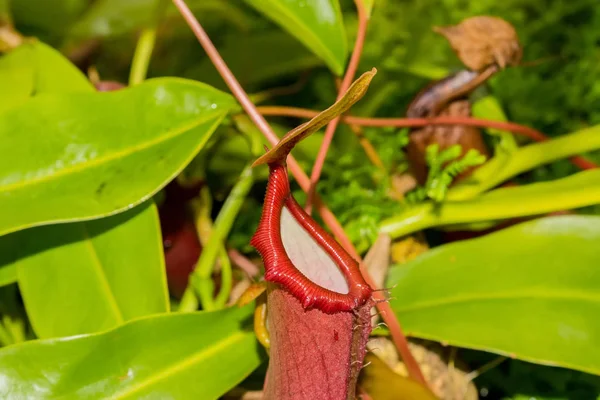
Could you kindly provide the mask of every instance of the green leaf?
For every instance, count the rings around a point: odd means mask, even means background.
[[[14,20],[17,25],[23,27],[27,33],[32,35],[47,34],[54,36],[61,34],[76,20],[80,13],[84,11],[88,4],[88,0],[10,0],[10,6]]]
[[[338,0],[246,0],[246,2],[274,21],[304,44],[308,48],[322,59],[336,75],[343,75],[348,48],[343,20]]]
[[[38,227],[10,234],[0,239],[0,243],[13,250],[3,257],[10,257],[17,270],[18,281],[29,319],[38,337],[45,338],[66,336],[96,332],[112,328],[128,320],[151,314],[167,312],[169,308],[161,239],[157,210],[153,203],[149,202],[118,215],[93,221]]]
[[[244,87],[258,84],[267,80],[291,75],[321,65],[321,61],[291,37],[287,35],[282,35],[279,30],[249,35],[231,35],[225,38],[223,45],[218,48],[220,53],[236,77]],[[223,89],[227,88],[217,70],[208,58],[204,58],[199,64],[191,66],[183,75],[188,78],[197,79]],[[255,56],[260,53],[260,57]]]
[[[152,398],[216,400],[251,373],[259,364],[262,358],[252,329],[248,327],[252,313],[251,306],[218,311],[183,314],[167,314],[136,320],[109,332],[72,338],[35,341],[0,349],[0,374],[3,378],[3,383],[0,387],[0,398],[74,398],[148,399]]]
[[[4,56],[0,58],[0,100],[0,113],[9,109],[17,107],[26,102],[31,96],[46,93],[65,93],[85,91],[93,91],[94,88],[84,75],[59,52],[51,47],[39,41],[25,43]]]
[[[533,362],[560,366],[600,374],[600,348],[596,345],[600,340],[600,279],[598,243],[600,243],[600,217],[573,215],[540,219],[515,226],[481,238],[443,246],[429,251],[409,263],[392,269],[386,286],[392,287],[391,304],[408,335],[441,341],[448,344],[499,353]]]
[[[228,111],[236,106],[231,97],[204,84],[175,78],[159,78],[122,91],[103,93],[78,93],[36,96],[23,105],[0,114],[0,180],[0,235],[23,228],[51,223],[92,219],[117,213],[140,203],[151,196],[181,171],[204,144]]]

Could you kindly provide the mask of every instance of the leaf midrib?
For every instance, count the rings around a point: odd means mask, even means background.
[[[164,134],[139,144],[111,153],[107,156],[97,158],[88,162],[78,164],[74,166],[65,168],[53,174],[2,186],[0,186],[0,193],[24,189],[37,184],[60,178],[67,175],[75,174],[84,170],[104,164],[119,158],[123,158],[155,146],[172,139],[190,130],[199,125],[212,119],[217,119],[227,112],[219,111],[193,121],[193,122],[183,125]]]
[[[592,293],[584,293],[572,291],[560,291],[544,293],[537,291],[529,292],[512,292],[488,294],[487,295],[479,294],[475,295],[451,297],[438,300],[426,301],[405,307],[393,307],[395,312],[399,314],[403,314],[428,309],[441,308],[447,306],[463,303],[482,301],[489,301],[512,300],[525,299],[534,300],[538,299],[559,300],[576,300],[588,302],[597,302],[600,306],[600,294],[596,295]]]
[[[156,373],[149,376],[141,382],[136,385],[133,385],[118,393],[110,398],[114,400],[119,399],[124,399],[130,397],[137,392],[147,388],[159,381],[167,378],[185,369],[201,362],[223,349],[243,340],[247,335],[247,333],[237,331],[226,339],[189,357],[183,359],[176,363],[172,364]]]

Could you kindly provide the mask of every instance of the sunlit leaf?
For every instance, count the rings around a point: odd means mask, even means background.
[[[294,36],[318,56],[323,59],[332,71],[338,75],[343,74],[347,53],[347,43],[343,20],[338,0],[246,0],[246,2],[271,19]]]
[[[600,277],[598,244],[600,240],[600,217],[562,216],[541,219],[521,224],[481,238],[443,246],[429,251],[410,262],[392,270],[387,285],[392,288],[391,304],[407,333],[413,336],[436,340],[453,345],[484,350],[543,364],[554,365],[600,374],[600,350],[596,344],[600,339],[600,296]]]
[[[79,93],[36,96],[21,106],[7,111],[0,115],[0,184],[0,233],[3,234],[23,228],[55,222],[85,220],[113,214],[126,209],[147,199],[178,173],[200,149],[225,115],[235,104],[231,97],[204,84],[173,78],[162,78],[147,81],[133,88],[107,93]]]
[[[0,241],[7,250],[0,261],[8,262],[16,266],[19,286],[29,318],[36,334],[41,338],[57,337],[96,332],[112,328],[128,320],[146,315],[166,312],[169,308],[158,216],[155,206],[150,202],[118,215],[87,222],[52,225],[25,230],[2,237]]]
[[[242,380],[259,365],[262,357],[251,326],[252,306],[241,309],[237,307],[220,311],[183,314],[165,314],[134,321],[109,332],[63,339],[54,339],[28,342],[0,350],[0,375],[4,378],[0,387],[0,398],[96,398],[129,399],[154,398],[215,400]]]

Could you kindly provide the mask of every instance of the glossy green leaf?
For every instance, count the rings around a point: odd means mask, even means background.
[[[161,78],[147,81],[135,87],[116,92],[102,93],[79,93],[36,96],[23,105],[0,114],[0,180],[0,234],[43,224],[91,219],[116,213],[140,203],[151,196],[178,173],[200,149],[228,111],[236,106],[231,97],[204,84],[175,78]]]
[[[572,215],[546,218],[524,223],[481,238],[443,246],[429,251],[406,264],[392,269],[387,285],[392,288],[391,304],[407,333],[413,336],[436,340],[453,345],[484,350],[543,364],[555,365],[600,374],[600,349],[597,345],[600,341],[600,268],[600,217]]]
[[[0,374],[3,378],[0,387],[0,398],[26,398],[79,399],[83,398],[124,399],[216,399],[237,384],[255,369],[261,361],[261,354],[251,327],[252,307],[226,309],[214,312],[167,314],[136,320],[109,332],[64,339],[33,341],[0,350]]]
[[[82,91],[94,91],[93,87],[86,77],[59,52],[51,47],[39,41],[25,43],[4,56],[0,58],[0,108],[0,112],[22,105],[33,95],[37,95],[45,93],[66,93]]]
[[[246,2],[288,31],[323,60],[335,74],[340,75],[344,72],[347,53],[347,44],[345,30],[338,0],[246,0]]]
[[[19,286],[30,322],[39,338],[60,337],[95,332],[112,328],[128,320],[151,314],[167,312],[169,307],[159,223],[156,207],[150,202],[118,215],[87,222],[51,225],[16,232],[1,238],[2,247],[10,249],[2,258],[16,267]]]

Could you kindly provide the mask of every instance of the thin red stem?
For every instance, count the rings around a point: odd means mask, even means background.
[[[259,268],[247,258],[237,250],[232,248],[227,251],[229,257],[233,263],[235,265],[239,268],[247,273],[251,277],[256,277],[259,273]]]
[[[422,127],[432,125],[463,125],[490,128],[505,130],[525,136],[537,142],[550,140],[546,135],[530,127],[510,122],[498,121],[468,117],[457,117],[445,116],[429,118],[373,118],[349,116],[342,116],[341,120],[345,123],[359,126],[382,127]],[[292,107],[266,106],[257,108],[262,115],[271,116],[285,116],[303,118],[309,119],[318,114],[318,111],[307,109]],[[598,168],[598,165],[580,156],[573,156],[570,159],[573,164],[583,170]]]
[[[358,24],[357,37],[355,43],[345,74],[338,90],[337,101],[341,98],[349,88],[353,81],[360,61],[365,40],[368,23],[368,17],[362,0],[355,0],[356,10],[357,8]],[[310,186],[307,195],[307,199],[305,207],[305,211],[310,215],[312,210],[312,205],[315,200],[315,196],[316,186],[319,180],[323,166],[340,118],[338,117],[333,120],[327,125],[322,142],[314,163],[310,178]]]
[[[273,146],[280,140],[250,99],[222,58],[210,39],[183,0],[172,0],[193,32],[220,74],[232,92],[256,126]],[[406,338],[399,328],[399,322],[387,303],[379,302],[377,307],[392,333],[392,337],[400,355],[404,361],[408,371],[409,376],[426,386],[426,382],[420,369],[409,349]],[[318,195],[314,195],[314,202],[323,220],[339,242],[350,255],[360,263],[361,258],[335,216],[322,202]],[[304,191],[308,192],[311,181],[291,154],[288,158],[288,165],[297,182]],[[361,269],[365,279],[370,285],[373,281],[365,270]],[[379,300],[383,300],[383,294],[376,292],[374,297]]]

